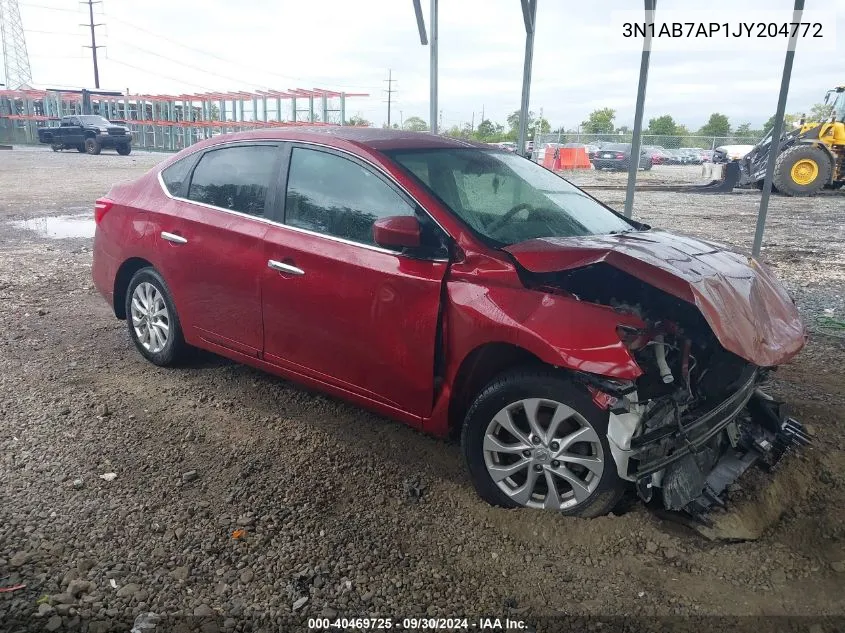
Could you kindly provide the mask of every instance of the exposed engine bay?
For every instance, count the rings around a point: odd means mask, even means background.
[[[790,448],[809,442],[801,424],[788,415],[783,404],[772,399],[762,389],[773,368],[760,367],[723,348],[697,306],[669,294],[605,262],[565,271],[532,275],[533,286],[567,292],[578,300],[609,306],[621,314],[634,315],[644,323],[644,327],[619,326],[617,333],[644,373],[634,381],[621,381],[585,373],[578,376],[593,395],[594,402],[609,413],[608,439],[620,477],[635,483],[639,496],[649,502],[659,489],[665,509],[685,512],[701,520],[713,506],[723,506],[725,489],[754,463],[771,469]]]

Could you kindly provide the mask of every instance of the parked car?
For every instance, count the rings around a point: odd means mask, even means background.
[[[629,166],[631,157],[631,143],[608,143],[599,150],[591,161],[595,169],[623,170],[627,170]],[[652,155],[643,148],[640,158],[639,168],[649,171],[655,163]]]
[[[117,125],[98,115],[75,115],[62,117],[59,127],[44,127],[38,128],[39,143],[49,144],[54,151],[65,149],[76,149],[80,152],[95,155],[100,153],[103,148],[115,148],[120,155],[128,155],[131,151],[131,133],[128,127],[124,125]]]
[[[599,150],[599,146],[594,144],[587,144],[585,147],[588,157],[591,161],[595,157]]]
[[[679,150],[686,153],[690,156],[690,162],[693,164],[702,164],[705,159],[705,150],[698,148],[683,147]]]
[[[502,149],[512,152],[516,152],[516,143],[510,142],[501,142],[493,144]]]
[[[755,147],[751,145],[726,145],[715,148],[713,159],[713,162],[719,163],[728,162],[736,160],[740,160],[746,156]]]
[[[457,139],[373,127],[263,129],[220,136],[188,147],[134,181],[115,185],[95,206],[93,280],[142,357],[159,366],[176,365],[192,345],[338,396],[438,436],[458,435],[472,480],[482,499],[501,506],[543,508],[583,516],[606,514],[630,485],[644,495],[663,489],[670,507],[692,503],[720,454],[735,456],[727,436],[775,444],[777,439],[744,412],[767,370],[792,358],[804,345],[804,329],[795,305],[766,267],[717,245],[655,229],[628,219],[542,167],[509,152]]]

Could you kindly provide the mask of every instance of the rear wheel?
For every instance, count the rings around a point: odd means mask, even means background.
[[[139,352],[149,361],[160,366],[171,366],[179,362],[185,355],[187,346],[184,340],[179,319],[167,284],[158,272],[150,266],[137,271],[130,281],[126,295],[125,313],[129,335]]]
[[[128,142],[124,144],[118,145],[116,149],[118,154],[123,155],[129,155],[131,151],[131,146]]]
[[[62,149],[63,149],[63,144],[59,143],[52,143],[51,146],[52,151],[56,152]]]
[[[626,483],[618,477],[607,439],[608,414],[597,407],[585,391],[557,372],[540,369],[521,369],[504,374],[489,384],[478,396],[468,412],[462,434],[462,447],[473,482],[479,495],[490,504],[505,507],[527,507],[558,511],[568,515],[591,517],[607,514],[615,506],[625,489]]]
[[[832,164],[826,152],[818,146],[812,145],[795,145],[782,152],[777,158],[774,172],[773,183],[781,193],[792,196],[806,196],[815,194],[822,190],[830,180],[832,171]]]
[[[85,152],[91,155],[96,155],[100,154],[101,150],[101,145],[97,139],[93,138],[86,139],[84,144]]]

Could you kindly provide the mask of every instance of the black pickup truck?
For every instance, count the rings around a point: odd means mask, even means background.
[[[38,136],[41,143],[49,144],[55,152],[64,149],[76,149],[80,152],[96,155],[104,148],[115,148],[120,155],[128,155],[131,151],[131,133],[128,127],[114,124],[99,115],[74,115],[62,117],[60,127],[43,127],[38,129]]]

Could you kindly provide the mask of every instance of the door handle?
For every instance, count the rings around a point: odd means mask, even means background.
[[[272,269],[280,272],[298,276],[302,276],[305,275],[305,271],[295,266],[274,260],[269,260],[267,266]]]
[[[162,239],[166,240],[175,244],[185,244],[189,241],[187,239],[179,235],[170,232],[162,231],[160,235]]]

